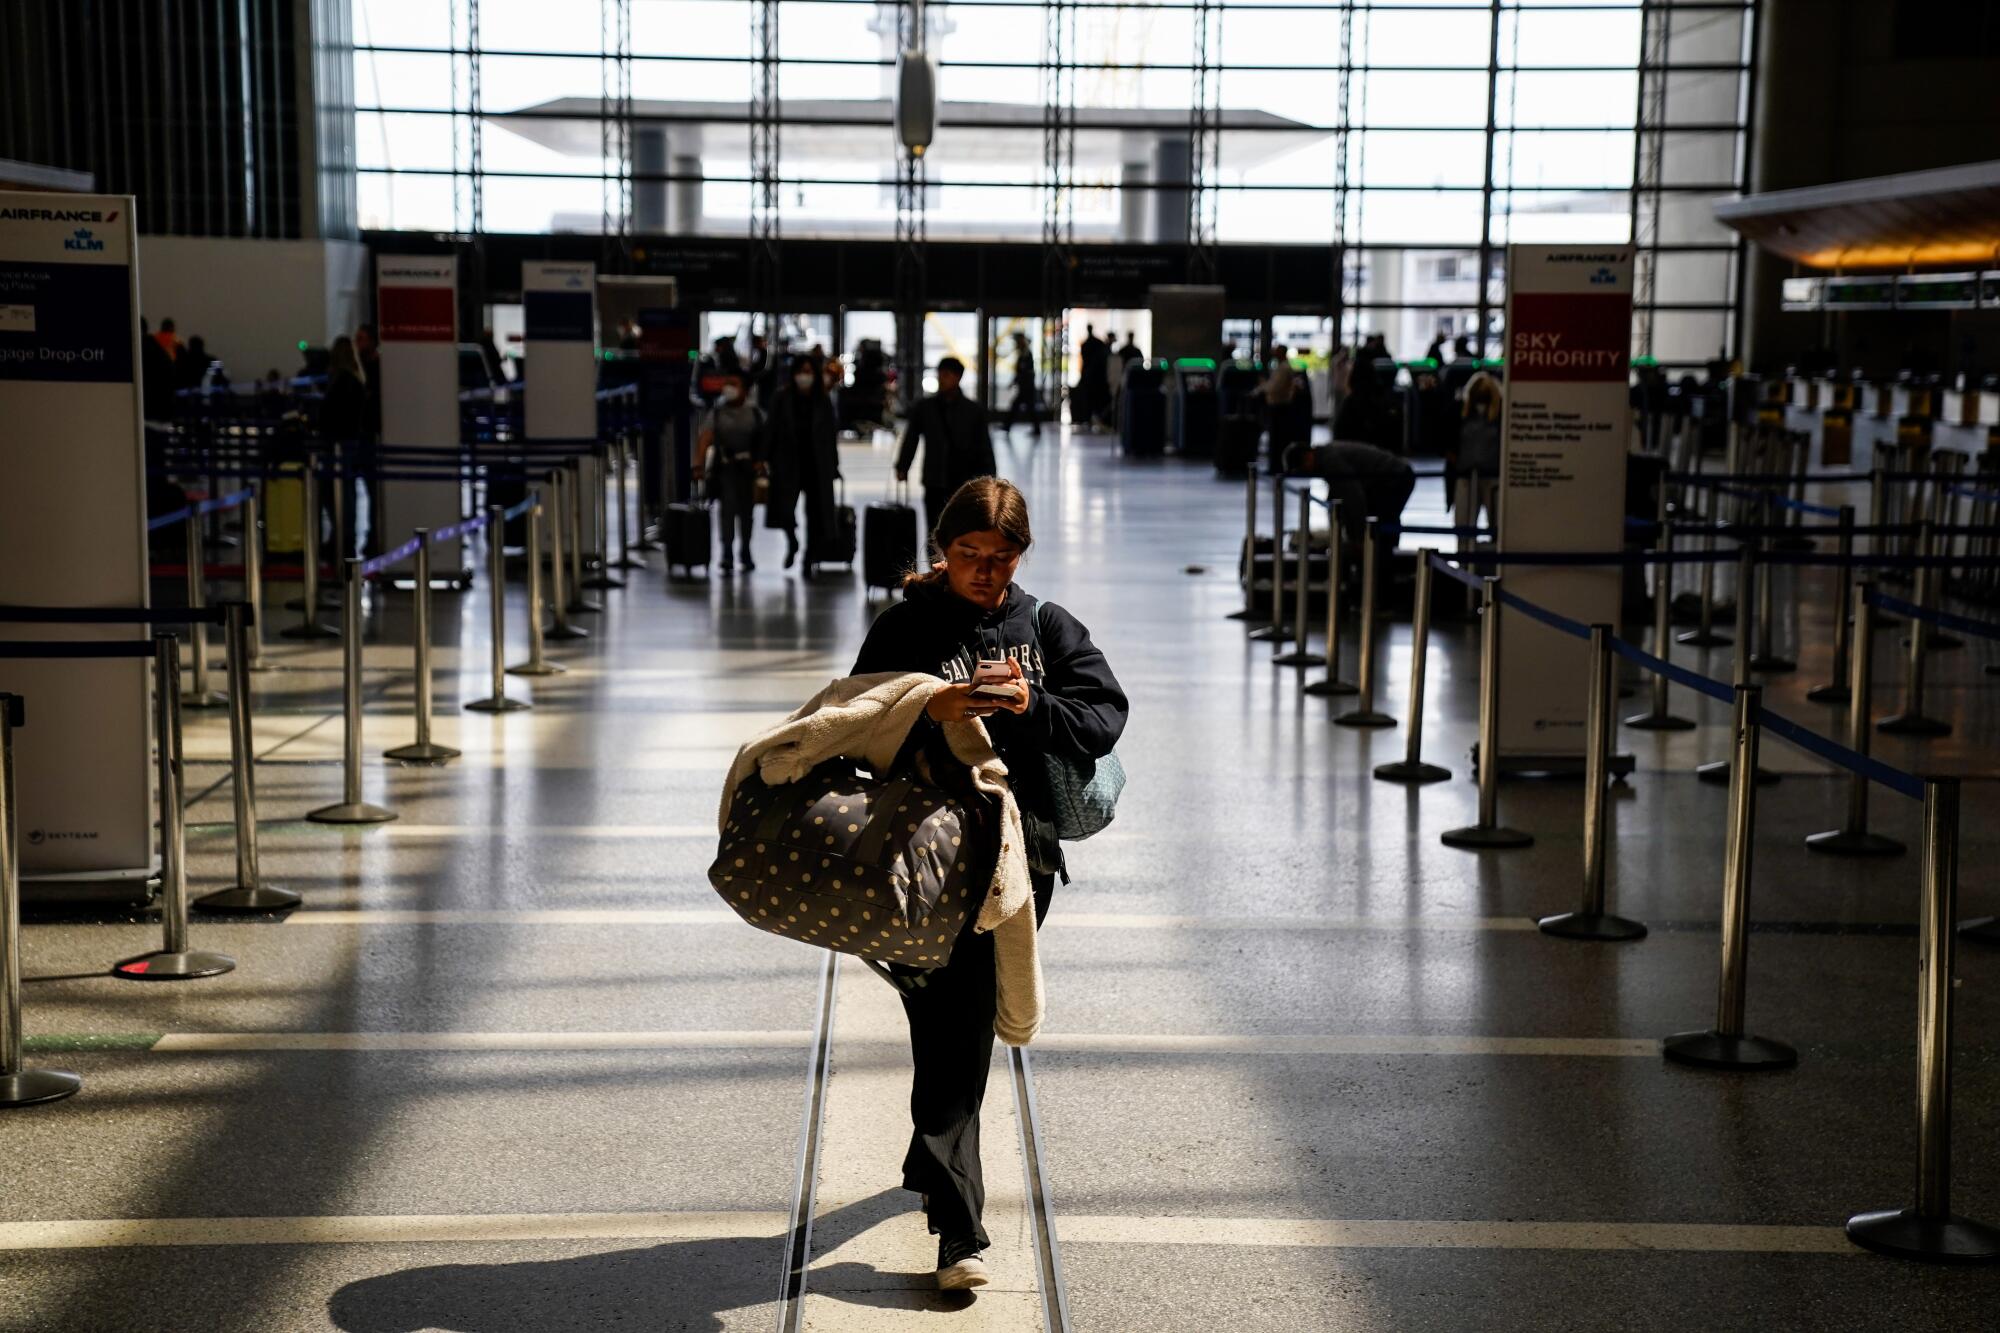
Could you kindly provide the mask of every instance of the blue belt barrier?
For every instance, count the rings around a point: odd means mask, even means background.
[[[1871,604],[1883,610],[1936,624],[1942,627],[1992,640],[2000,640],[2000,625],[1971,619],[1938,610],[1922,607],[1914,603],[1887,594],[1875,593],[1870,596]]]
[[[1652,655],[1628,641],[1613,635],[1610,645],[1617,654],[1652,672],[1699,693],[1725,703],[1733,702],[1733,690],[1720,682]]]
[[[1758,707],[1757,715],[1760,725],[1788,743],[1910,798],[1921,800],[1924,794],[1923,783],[1914,776],[1834,742],[1767,708]]]
[[[1486,551],[1449,553],[1447,558],[1474,565],[1601,566],[1606,567],[1633,564],[1679,564],[1726,563],[1737,558],[1733,552],[1634,550],[1614,552],[1510,552]]]
[[[424,544],[424,539],[413,537],[400,546],[363,562],[359,568],[359,573],[364,577],[373,576],[414,555]]]
[[[430,540],[437,542],[466,536],[486,526],[489,520],[488,515],[482,513],[435,530],[429,534]]]
[[[1499,594],[1501,602],[1559,631],[1575,637],[1589,639],[1589,628],[1582,623],[1547,609],[1503,589]]]
[[[139,658],[152,658],[156,650],[152,639],[106,641],[40,641],[0,642],[0,659]]]
[[[198,623],[219,625],[224,623],[226,603],[198,608],[95,608],[0,606],[0,623],[136,625],[178,625]]]
[[[503,518],[509,521],[523,517],[538,503],[539,497],[531,495],[504,511]]]
[[[147,531],[157,531],[185,520],[192,513],[192,506],[187,506],[172,512],[149,519],[147,523]]]
[[[1798,479],[1817,484],[1854,484],[1870,482],[1873,473],[1805,473],[1791,478],[1762,473],[1726,473],[1668,472],[1667,480],[1678,483],[1711,486],[1727,483],[1763,483],[1772,485],[1787,484]],[[1885,480],[1907,479],[1928,474],[1898,473],[1883,473]]]
[[[1433,569],[1458,582],[1476,591],[1482,590],[1484,585],[1481,578],[1457,567],[1441,554],[1433,553],[1430,558],[1430,563]]]
[[[1417,525],[1393,524],[1381,529],[1386,535],[1409,534],[1444,535],[1460,537],[1489,537],[1494,535],[1494,530],[1471,525]]]
[[[2000,502],[2000,492],[1988,491],[1964,485],[1956,485],[1951,488],[1951,494],[1990,503]]]

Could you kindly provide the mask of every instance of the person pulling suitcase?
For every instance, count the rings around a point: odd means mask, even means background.
[[[747,400],[741,373],[723,373],[719,400],[703,417],[697,447],[696,484],[705,484],[721,503],[721,573],[734,573],[736,562],[732,544],[739,550],[745,572],[756,569],[751,549],[757,478],[766,474],[763,412]]]

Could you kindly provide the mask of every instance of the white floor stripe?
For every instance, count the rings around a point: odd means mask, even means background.
[[[1190,930],[1261,930],[1386,932],[1416,930],[1456,931],[1475,930],[1502,931],[1531,931],[1537,929],[1536,920],[1526,917],[1486,917],[1461,915],[1373,917],[1327,916],[1222,916],[1103,913],[1058,913],[1052,919],[1053,925],[1066,929]]]
[[[0,1224],[0,1250],[97,1248],[137,1246],[536,1241],[614,1239],[700,1240],[726,1238],[770,1238],[776,1247],[787,1220],[782,1212],[729,1211],[622,1214],[539,1214],[182,1218],[14,1222]]]
[[[1062,1216],[1057,1219],[1064,1244],[1158,1244],[1335,1248],[1426,1248],[1825,1253],[1862,1254],[1836,1226],[1808,1226],[1594,1222],[1386,1221],[1135,1216]]]
[[[1249,916],[1057,913],[1047,928],[1056,930],[1360,932],[1457,931],[1529,932],[1536,928],[1533,918],[1453,916],[1378,917]],[[739,921],[728,909],[604,909],[413,909],[299,910],[286,919],[288,924],[316,925],[501,924],[540,925],[704,925]]]
[[[1403,1055],[1418,1056],[1547,1056],[1627,1058],[1659,1056],[1658,1039],[1583,1038],[1376,1036],[1125,1034],[1043,1034],[1036,1038],[1032,1048],[1038,1051],[1191,1054]]]
[[[167,1033],[152,1049],[158,1052],[276,1051],[561,1051],[657,1049],[795,1048],[809,1045],[810,1034],[802,1030],[700,1030],[692,1031],[487,1033],[467,1032],[313,1033]]]

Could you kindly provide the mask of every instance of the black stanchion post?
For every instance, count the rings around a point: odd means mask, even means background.
[[[1855,625],[1850,613],[1854,603],[1854,531],[1856,510],[1852,505],[1842,505],[1839,510],[1837,593],[1831,682],[1807,692],[1810,701],[1826,703],[1844,703],[1850,700],[1850,672]],[[1860,612],[1864,617],[1869,612],[1864,603]]]
[[[1323,664],[1326,660],[1322,655],[1311,652],[1308,646],[1308,604],[1311,536],[1311,503],[1310,482],[1300,482],[1298,525],[1295,536],[1298,546],[1293,579],[1294,647],[1290,652],[1274,653],[1273,665],[1304,668]],[[1329,555],[1328,567],[1330,572],[1334,563]]]
[[[1377,765],[1372,774],[1379,780],[1415,785],[1449,779],[1449,770],[1422,760],[1423,711],[1428,642],[1431,618],[1435,551],[1426,547],[1419,551],[1414,594],[1409,698],[1405,756],[1403,760]]]
[[[1376,639],[1377,627],[1376,607],[1378,578],[1377,553],[1379,538],[1377,520],[1371,516],[1364,524],[1361,559],[1362,591],[1361,595],[1358,682],[1356,708],[1335,718],[1336,725],[1362,729],[1381,729],[1395,726],[1397,720],[1375,708]]]
[[[1775,621],[1776,567],[1766,567],[1757,571],[1756,595],[1757,613],[1755,649],[1747,663],[1749,670],[1759,674],[1779,674],[1796,670],[1796,662],[1783,656],[1777,651]],[[1773,495],[1768,490],[1765,494],[1765,511],[1762,516],[1765,528],[1783,527],[1782,522],[1774,522],[1769,506]],[[1739,587],[1738,600],[1746,599],[1748,592]]]
[[[1864,757],[1868,756],[1871,730],[1870,705],[1872,686],[1873,628],[1869,610],[1874,591],[1872,583],[1865,580],[1854,587],[1850,600],[1854,627],[1848,672],[1851,690],[1848,718],[1848,747]],[[1811,835],[1804,841],[1809,850],[1831,855],[1874,857],[1901,855],[1906,849],[1901,841],[1868,831],[1869,780],[1862,773],[1848,773],[1848,806],[1842,828]]]
[[[1724,870],[1720,974],[1716,1022],[1711,1030],[1677,1034],[1662,1042],[1666,1059],[1691,1066],[1751,1071],[1789,1068],[1797,1063],[1797,1053],[1786,1044],[1745,1033],[1749,906],[1755,821],[1755,794],[1760,725],[1761,688],[1739,683],[1736,688],[1733,728],[1733,751]]]
[[[162,949],[117,962],[112,969],[113,976],[134,980],[188,980],[223,974],[235,970],[235,961],[226,955],[190,949],[186,861],[182,750],[177,647],[172,635],[159,635],[154,639],[154,711],[161,853],[161,907],[163,934]]]
[[[550,538],[548,557],[550,580],[550,602],[554,624],[546,633],[546,638],[557,641],[572,641],[589,637],[589,632],[573,624],[569,618],[571,604],[567,592],[564,530],[566,526],[562,496],[562,474],[558,469],[548,473],[545,479]],[[535,552],[534,559],[541,560],[541,552]]]
[[[568,521],[567,526],[570,599],[568,609],[571,614],[593,614],[601,612],[602,606],[584,596],[583,526],[581,472],[578,460],[571,456],[558,474],[560,479],[557,503],[564,506]]]
[[[1704,509],[1704,529],[1703,550],[1709,558],[1702,563],[1699,584],[1699,615],[1697,629],[1680,634],[1677,641],[1687,646],[1703,648],[1725,646],[1732,644],[1730,636],[1717,632],[1714,627],[1715,606],[1716,532],[1718,517],[1718,490],[1712,486],[1707,488]]]
[[[344,746],[343,758],[343,801],[312,811],[306,817],[309,821],[333,824],[377,824],[397,819],[395,812],[362,800],[361,759],[363,718],[362,699],[363,649],[361,560],[349,559],[346,563],[346,595],[343,616],[343,699]]]
[[[615,500],[616,504],[619,556],[613,567],[626,570],[644,568],[644,561],[633,558],[632,551],[636,548],[631,538],[628,487],[629,456],[628,452],[629,436],[621,431],[614,438],[611,448],[616,474]]]
[[[255,608],[245,603],[229,603],[225,608],[225,623],[232,764],[232,787],[237,879],[235,886],[197,898],[192,905],[196,910],[228,912],[284,910],[299,905],[303,898],[295,892],[263,883],[259,863],[257,813],[254,781],[255,750],[249,684],[249,625]]]
[[[1924,784],[1924,861],[1919,925],[1917,1087],[1917,1153],[1914,1206],[1857,1213],[1845,1223],[1848,1238],[1865,1248],[1891,1256],[1937,1262],[1989,1262],[2000,1259],[2000,1231],[1951,1213],[1951,1131],[1954,929],[1958,866],[1959,785],[1956,779],[1933,779]]]
[[[253,672],[264,670],[262,618],[264,614],[262,590],[263,530],[261,518],[262,508],[258,482],[253,481],[243,506],[241,551],[244,570],[245,598],[249,606],[248,669]]]
[[[1317,697],[1337,697],[1356,694],[1358,687],[1340,678],[1340,651],[1339,624],[1341,613],[1341,590],[1343,578],[1341,533],[1342,529],[1341,501],[1329,497],[1327,508],[1329,540],[1327,563],[1327,586],[1324,660],[1327,669],[1323,679],[1305,684],[1302,688],[1305,694]]]
[[[1258,470],[1254,457],[1246,468],[1246,519],[1242,549],[1242,578],[1245,598],[1244,606],[1226,617],[1254,626],[1261,626],[1271,622],[1257,613],[1255,602],[1256,563],[1255,551],[1258,505]]]
[[[205,710],[222,707],[229,702],[225,695],[210,688],[208,652],[208,627],[206,621],[196,618],[189,623],[190,657],[190,685],[181,699],[182,707]],[[187,602],[190,610],[198,612],[206,609],[205,545],[204,518],[197,505],[184,522]]]
[[[1748,538],[1739,550],[1732,665],[1732,684],[1741,685],[1749,683],[1751,671],[1750,650],[1753,641],[1750,608],[1755,598],[1758,583],[1757,542]],[[1713,785],[1730,785],[1733,775],[1733,759],[1724,759],[1698,765],[1694,772],[1698,780]],[[1754,775],[1758,785],[1772,785],[1779,781],[1779,774],[1759,767]]]
[[[303,504],[302,596],[298,604],[302,614],[300,624],[281,630],[281,637],[299,640],[323,640],[338,637],[337,633],[318,622],[321,553],[319,495],[319,456],[310,450],[305,460],[302,478]]]
[[[1660,528],[1662,553],[1669,558],[1656,563],[1654,575],[1653,609],[1654,613],[1653,636],[1654,651],[1663,661],[1670,660],[1673,638],[1671,631],[1674,531],[1671,522],[1661,521]],[[1683,731],[1693,729],[1696,725],[1693,720],[1672,715],[1669,705],[1669,681],[1664,673],[1654,672],[1650,680],[1650,707],[1648,712],[1625,718],[1625,725],[1637,730]]]
[[[1593,941],[1627,941],[1645,937],[1644,924],[1606,912],[1606,888],[1608,861],[1610,768],[1615,742],[1616,687],[1611,625],[1593,624],[1590,628],[1590,688],[1586,719],[1586,760],[1583,844],[1584,867],[1581,906],[1577,911],[1546,917],[1538,922],[1541,932],[1564,938]]]
[[[1532,846],[1533,835],[1498,824],[1497,795],[1499,776],[1500,641],[1501,623],[1500,579],[1490,576],[1484,579],[1480,610],[1481,618],[1479,752],[1477,757],[1478,823],[1441,833],[1443,845],[1466,849],[1511,849]]]
[[[1913,614],[1909,617],[1903,702],[1901,711],[1876,724],[1877,729],[1885,734],[1931,739],[1950,735],[1952,724],[1924,713],[1929,622],[1924,616]],[[1937,571],[1928,564],[1933,547],[1933,526],[1927,521],[1920,525],[1917,554],[1923,562],[1915,571],[1912,601],[1921,609],[1930,611],[1936,604],[1935,590]]]
[[[60,1100],[77,1092],[83,1086],[79,1075],[59,1069],[27,1070],[22,1066],[22,1043],[18,834],[12,746],[12,730],[25,722],[22,696],[0,693],[0,1108],[12,1108]]]
[[[385,751],[385,757],[400,762],[433,765],[442,764],[462,754],[458,749],[434,743],[432,739],[433,707],[433,656],[430,624],[431,596],[429,529],[417,528],[413,534],[418,544],[414,556],[414,581],[412,611],[412,634],[414,649],[414,712],[415,738],[413,743]]]
[[[1277,644],[1289,641],[1293,632],[1285,620],[1284,592],[1286,579],[1284,565],[1285,550],[1284,475],[1280,470],[1273,476],[1273,534],[1271,612],[1268,623],[1250,633],[1249,639]]]
[[[601,442],[596,449],[593,485],[595,520],[595,541],[591,561],[595,572],[583,581],[581,586],[596,590],[618,589],[624,587],[624,582],[611,573],[613,566],[608,557],[609,504],[608,499],[608,452]]]
[[[565,668],[547,661],[544,654],[543,603],[541,572],[541,505],[538,497],[528,508],[526,529],[528,602],[527,611],[529,650],[528,662],[507,669],[509,674],[521,676],[545,676],[564,673]]]
[[[487,522],[490,646],[490,696],[464,704],[465,710],[492,713],[522,711],[532,707],[527,701],[510,698],[506,695],[504,658],[505,612],[504,508],[496,505],[489,508]]]

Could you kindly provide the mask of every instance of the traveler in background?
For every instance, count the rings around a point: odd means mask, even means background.
[[[1263,400],[1265,424],[1270,443],[1271,456],[1282,457],[1286,447],[1298,441],[1296,425],[1297,414],[1294,400],[1299,389],[1299,382],[1289,359],[1288,348],[1282,344],[1273,344],[1265,378],[1255,391]]]
[[[142,317],[141,368],[142,411],[148,421],[165,423],[175,415],[175,392],[174,363],[171,353],[146,328],[146,322]]]
[[[1017,567],[1033,543],[1027,507],[1018,489],[1004,480],[985,476],[956,491],[936,517],[932,540],[941,562],[928,573],[909,575],[902,600],[874,620],[851,674],[921,672],[955,682],[934,695],[904,749],[908,764],[942,738],[938,724],[982,717],[1019,808],[1038,924],[1048,911],[1057,873],[1067,877],[1045,763],[1052,756],[1088,763],[1111,753],[1130,716],[1127,698],[1086,628],[1060,605],[1038,602],[1013,583]],[[902,1167],[902,1188],[922,1196],[929,1230],[938,1236],[937,1283],[945,1291],[985,1286],[990,1281],[979,1253],[991,1243],[982,1222],[984,1199],[979,1120],[995,1040],[996,974],[994,935],[976,931],[973,913],[944,967],[928,971],[888,964],[910,1023],[913,1080],[909,1105],[913,1128]],[[1013,697],[993,701],[972,695],[972,671],[980,658],[1011,662]]]
[[[1111,358],[1111,346],[1095,334],[1094,325],[1087,324],[1085,338],[1080,346],[1080,370],[1072,414],[1075,423],[1094,431],[1104,413],[1108,397],[1106,367]]]
[[[1359,350],[1349,372],[1348,392],[1341,403],[1334,423],[1333,434],[1334,440],[1361,442],[1383,447],[1397,441],[1397,418],[1390,385],[1385,383],[1380,362],[1386,354],[1386,346],[1378,334],[1365,341]]]
[[[1466,383],[1456,447],[1447,458],[1447,469],[1453,502],[1455,526],[1475,525],[1483,509],[1489,526],[1497,525],[1497,478],[1501,463],[1501,414],[1504,397],[1500,383],[1491,375],[1480,371]]]
[[[1470,335],[1462,335],[1455,340],[1454,358],[1441,369],[1439,378],[1440,386],[1456,400],[1462,398],[1466,386],[1475,374],[1479,373],[1479,361]]]
[[[1125,337],[1125,341],[1117,350],[1118,359],[1127,366],[1134,361],[1141,361],[1145,358],[1142,351],[1136,344],[1134,331],[1128,331]]]
[[[375,326],[371,323],[363,323],[358,326],[353,338],[353,349],[364,379],[367,391],[367,406],[363,427],[357,437],[371,448],[380,442],[382,429],[382,380],[379,341]]]
[[[996,472],[995,456],[984,409],[961,392],[964,364],[954,357],[943,357],[937,365],[938,392],[922,399],[911,412],[896,462],[896,478],[906,482],[920,445],[924,453],[921,477],[927,521],[935,527],[949,498],[968,481]],[[1017,340],[1025,345],[1025,337],[1016,334]]]
[[[1025,333],[1017,331],[1013,336],[1014,353],[1012,371],[1013,396],[1006,416],[1006,429],[1010,432],[1024,414],[1031,426],[1033,437],[1040,439],[1039,413],[1040,409],[1039,394],[1033,350]]]
[[[170,360],[177,360],[182,350],[182,345],[176,334],[175,321],[171,318],[166,318],[161,321],[159,330],[152,335],[156,343],[166,354]]]
[[[824,549],[837,524],[835,483],[840,476],[835,412],[821,373],[811,357],[794,357],[788,378],[774,396],[766,430],[765,456],[769,478],[765,525],[785,532],[787,548],[784,566],[791,569],[800,551],[796,512],[801,498],[805,498],[805,578],[812,578],[816,553]]]
[[[725,574],[734,573],[738,549],[745,572],[756,569],[751,549],[753,531],[756,478],[766,473],[763,413],[748,398],[741,372],[728,372],[722,376],[716,405],[703,415],[698,439],[694,480],[698,483],[709,480],[720,503],[720,569]]]
[[[1441,367],[1446,363],[1445,351],[1446,343],[1446,334],[1441,329],[1436,335],[1426,351],[1426,358]]]
[[[1328,481],[1331,499],[1338,501],[1342,534],[1350,543],[1361,540],[1366,520],[1371,517],[1384,524],[1398,523],[1415,486],[1415,471],[1402,456],[1368,444],[1339,440],[1325,446],[1294,445],[1283,455],[1287,475],[1313,477]]]
[[[220,373],[219,365],[206,349],[204,338],[197,334],[189,339],[180,356],[175,362],[176,382],[178,388],[199,391],[215,383],[226,385],[228,380]]]
[[[341,510],[333,510],[330,488],[322,488],[328,525],[335,532],[336,559],[343,560],[356,554],[353,539],[359,527],[360,474],[373,462],[368,432],[369,392],[354,340],[342,335],[335,340],[329,351],[328,376],[320,413],[320,434],[326,457],[338,461]],[[379,490],[370,484],[371,511]],[[335,520],[344,516],[345,532]]]

